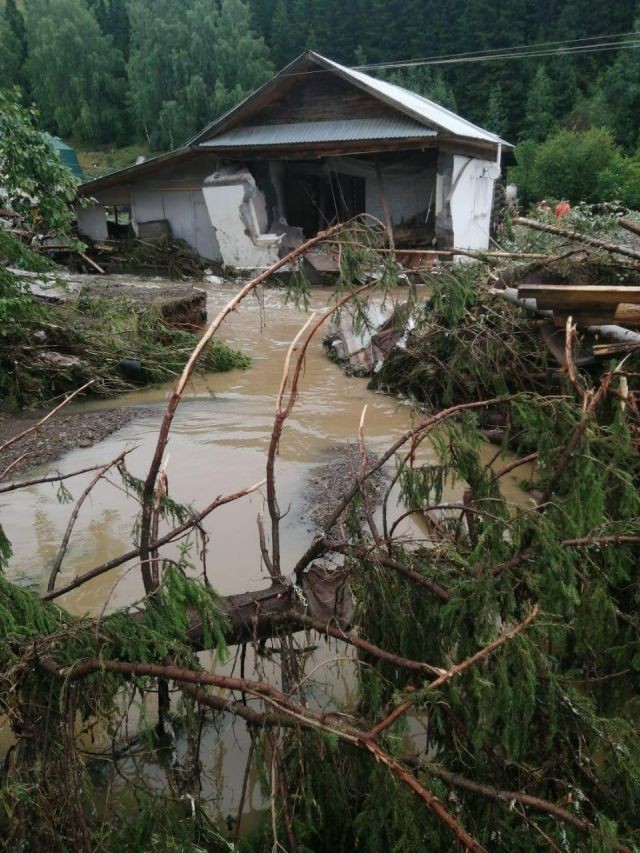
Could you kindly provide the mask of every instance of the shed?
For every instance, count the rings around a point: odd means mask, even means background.
[[[266,267],[299,241],[313,235],[331,223],[366,212],[392,229],[397,246],[484,249],[488,246],[495,180],[499,177],[502,153],[513,148],[508,142],[420,95],[307,51],[247,98],[177,150],[86,183],[79,188],[79,195],[93,197],[100,206],[128,205],[134,229],[149,221],[166,220],[175,235],[184,239],[203,256],[239,268]]]
[[[42,135],[58,154],[63,162],[70,170],[75,177],[82,181],[84,176],[74,148],[63,142],[59,137],[53,136],[47,133],[43,133]]]

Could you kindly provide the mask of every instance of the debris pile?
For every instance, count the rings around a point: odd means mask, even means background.
[[[626,217],[614,219],[576,211],[565,216],[562,224],[515,218],[516,237],[510,250],[475,255],[474,262],[435,264],[421,274],[421,280],[433,290],[427,302],[371,303],[368,308],[357,305],[336,315],[324,342],[327,352],[351,374],[371,377],[372,387],[412,398],[429,409],[506,393],[530,392],[544,394],[560,390],[564,380],[567,358],[567,325],[574,329],[570,357],[576,368],[602,371],[611,356],[640,350],[640,250],[634,244],[640,233],[640,224]],[[485,429],[500,436],[500,424],[487,423]],[[532,246],[528,239],[531,232],[538,236]],[[613,231],[621,239],[610,239]],[[569,227],[575,223],[584,231]]]
[[[203,278],[214,265],[197,254],[184,240],[169,235],[157,240],[144,240],[132,236],[125,240],[111,239],[91,243],[87,252],[100,266],[107,273],[134,273],[148,275],[163,275],[175,279],[188,277]]]

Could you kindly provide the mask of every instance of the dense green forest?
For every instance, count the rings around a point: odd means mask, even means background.
[[[24,101],[38,107],[44,129],[78,143],[124,145],[140,140],[156,150],[175,148],[308,47],[346,64],[359,65],[491,51],[499,48],[602,37],[634,33],[640,11],[638,0],[621,0],[604,8],[593,0],[504,0],[500,4],[477,0],[166,0],[5,0],[0,22],[0,78],[5,86],[18,86]],[[560,149],[573,152],[584,143],[586,162],[595,176],[584,199],[594,201],[611,192],[635,199],[640,187],[640,169],[637,160],[640,95],[640,56],[629,34],[624,47],[558,53],[555,47],[549,55],[473,62],[450,62],[374,71],[454,109],[521,146],[519,181],[533,197],[547,192],[541,167],[536,167],[541,142],[551,137],[556,146],[546,160]],[[564,192],[574,196],[573,185]]]

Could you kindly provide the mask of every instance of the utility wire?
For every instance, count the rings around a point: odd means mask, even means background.
[[[549,41],[517,46],[495,48],[476,51],[445,54],[440,54],[408,60],[412,62],[422,62],[461,58],[480,55],[489,55],[495,53],[505,53],[517,51],[526,51],[555,46],[559,47],[577,45],[581,43],[592,42],[607,39],[623,39],[629,37],[640,37],[640,32],[632,31],[633,32],[618,33],[594,36],[577,39]],[[359,69],[389,68],[398,65],[404,65],[405,59],[383,63],[372,63],[355,67]]]
[[[382,70],[386,68],[391,70],[403,68],[463,64],[513,59],[522,59],[540,57],[560,56],[595,53],[612,50],[636,49],[640,44],[640,39],[635,41],[613,42],[608,42],[592,45],[570,47],[552,48],[547,50],[525,51],[517,53],[486,54],[448,59],[416,60],[410,60],[403,62],[397,62],[391,65],[381,64],[374,67],[366,66],[358,66],[355,70]]]
[[[640,47],[640,30],[616,35],[592,37],[581,39],[551,42],[545,42],[508,48],[499,48],[465,53],[437,55],[433,57],[351,66],[351,70],[364,71],[390,70],[415,67],[463,64],[504,60],[588,54],[606,51],[634,49]],[[293,72],[278,75],[282,77],[294,77],[318,74],[333,73],[333,69],[316,69],[308,71]],[[593,42],[599,38],[614,39],[614,41]]]

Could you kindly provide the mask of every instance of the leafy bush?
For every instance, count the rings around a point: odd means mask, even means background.
[[[36,126],[37,113],[20,106],[17,90],[7,91],[0,90],[0,185],[3,190],[3,206],[9,206],[30,221],[38,220],[44,229],[64,230],[70,226],[72,218],[71,203],[75,197],[75,182],[69,170]]]
[[[640,152],[633,157],[620,157],[606,170],[599,175],[599,194],[604,198],[615,199],[627,207],[634,209],[640,209]]]
[[[510,170],[509,178],[517,184],[524,204],[544,198],[553,199],[565,198],[574,203],[585,202],[596,203],[616,197],[618,187],[628,186],[630,198],[632,182],[627,172],[628,162],[616,145],[609,131],[601,128],[593,128],[583,132],[562,130],[537,146],[530,140],[523,141],[516,149],[516,158],[518,165]]]

